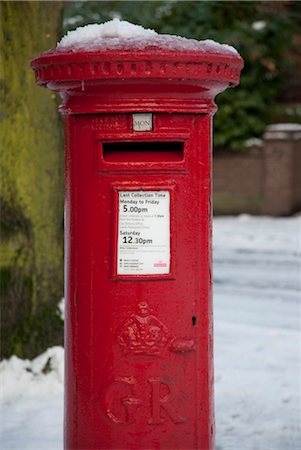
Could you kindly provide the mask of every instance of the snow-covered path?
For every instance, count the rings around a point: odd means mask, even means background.
[[[301,450],[301,425],[300,332],[300,308],[301,304],[300,291],[301,276],[300,245],[300,218],[287,219],[253,218],[242,216],[238,219],[228,218],[216,218],[214,224],[214,255],[215,355],[217,450]]]
[[[301,380],[300,304],[301,261],[300,257],[301,237],[301,218],[277,219],[258,217],[241,216],[237,218],[215,218],[214,223],[214,292],[215,314],[215,356],[216,450],[301,450]],[[0,364],[0,381],[2,405],[1,412],[1,435],[0,448],[4,450],[62,450],[63,390],[63,348],[52,348],[32,362],[20,360],[14,357]],[[53,370],[48,371],[50,365]]]

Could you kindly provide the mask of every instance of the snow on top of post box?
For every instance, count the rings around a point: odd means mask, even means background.
[[[115,49],[126,50],[142,50],[153,47],[175,51],[193,51],[213,53],[220,53],[234,55],[239,54],[233,47],[225,44],[221,44],[209,39],[200,41],[193,39],[189,39],[173,35],[159,34],[155,31],[151,29],[146,29],[141,26],[124,21],[116,18],[108,22],[101,24],[92,24],[77,28],[76,30],[70,31],[65,35],[57,45],[56,51],[94,51]]]

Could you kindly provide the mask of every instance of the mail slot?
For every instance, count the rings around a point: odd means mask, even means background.
[[[214,96],[228,87],[238,84],[243,62],[237,53],[226,46],[192,41],[183,49],[181,38],[168,37],[143,46],[121,39],[110,48],[110,37],[104,47],[69,51],[58,49],[35,58],[32,62],[38,84],[59,92],[63,100],[60,108],[65,118],[66,140],[66,241],[65,418],[65,449],[180,449],[214,449],[213,389],[212,274],[211,251],[211,171],[212,117],[216,109]]]
[[[182,161],[184,157],[184,147],[182,142],[142,142],[123,142],[103,143],[103,160],[111,162],[139,162]]]

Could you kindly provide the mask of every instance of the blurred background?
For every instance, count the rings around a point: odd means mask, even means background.
[[[15,355],[20,358],[33,358],[45,351],[31,363],[12,357],[8,362],[5,359],[0,371],[6,380],[4,448],[61,448],[61,432],[56,431],[62,421],[63,328],[63,273],[64,174],[63,121],[57,110],[59,99],[51,91],[37,87],[30,67],[31,58],[53,47],[67,31],[90,23],[101,23],[117,17],[161,32],[195,39],[213,39],[234,46],[245,60],[240,85],[232,91],[229,89],[216,99],[219,109],[214,120],[214,160],[213,159],[214,212],[215,302],[216,302],[216,383],[218,429],[221,430],[217,448],[300,449],[300,383],[296,382],[299,354],[297,343],[300,317],[300,221],[298,215],[301,209],[301,1],[0,1],[1,40],[1,191],[0,192],[1,224],[0,251],[1,315],[1,354],[4,359]],[[37,416],[41,419],[46,434],[34,444]],[[31,401],[25,394],[44,399]]]

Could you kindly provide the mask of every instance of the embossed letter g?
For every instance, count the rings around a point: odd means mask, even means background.
[[[135,379],[131,377],[122,377],[114,379],[110,384],[108,384],[103,394],[103,404],[105,413],[111,421],[117,424],[130,424],[135,422],[135,417],[136,411],[141,405],[141,400],[136,397],[134,393]]]

